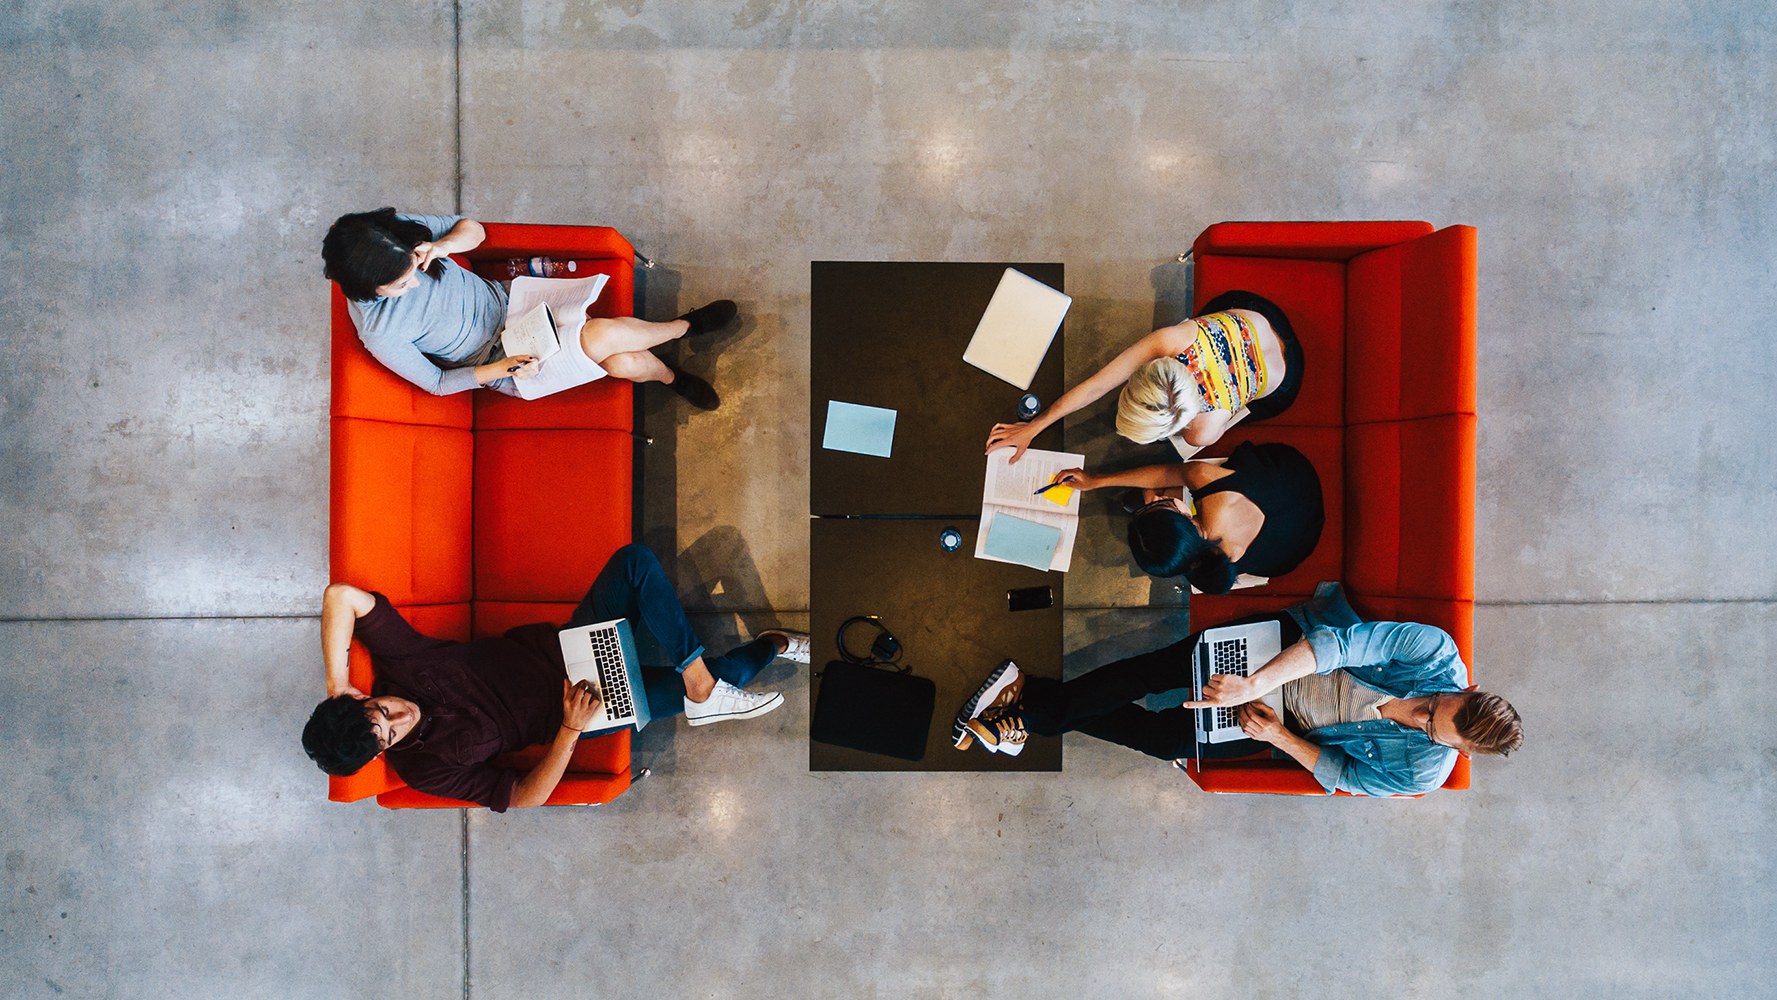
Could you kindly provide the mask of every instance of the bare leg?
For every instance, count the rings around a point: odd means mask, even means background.
[[[705,702],[710,696],[715,686],[715,679],[708,670],[703,659],[700,655],[683,669],[681,674],[685,688],[687,699],[695,703]]]
[[[645,351],[683,336],[690,328],[688,321],[651,322],[632,317],[590,318],[583,326],[580,333],[582,346],[589,358],[606,367],[605,360],[612,355]]]
[[[614,377],[637,383],[656,382],[671,384],[675,379],[674,371],[653,354],[644,350],[608,355],[600,364]]]

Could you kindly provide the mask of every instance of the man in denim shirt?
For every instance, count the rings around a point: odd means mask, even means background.
[[[1204,700],[1183,705],[1189,709],[1239,705],[1242,728],[1250,738],[1275,746],[1311,771],[1324,790],[1374,795],[1418,794],[1440,787],[1453,769],[1458,753],[1507,755],[1522,742],[1519,714],[1502,698],[1467,688],[1468,672],[1451,637],[1439,628],[1416,623],[1366,622],[1343,627],[1317,625],[1251,676],[1214,675],[1204,684]],[[1300,734],[1258,699],[1282,686],[1286,706]],[[1341,684],[1344,690],[1317,698],[1305,685]]]
[[[1249,756],[1269,744],[1309,769],[1325,791],[1375,795],[1420,794],[1444,783],[1460,753],[1507,755],[1523,740],[1518,712],[1501,697],[1468,689],[1468,672],[1451,637],[1439,628],[1415,623],[1358,622],[1335,588],[1312,601],[1266,619],[1280,622],[1286,648],[1251,676],[1214,675],[1204,684],[1204,698],[1167,711],[1151,711],[1134,703],[1143,697],[1189,686],[1198,632],[1171,646],[1115,662],[1063,683],[1030,677],[1011,704],[984,712],[970,731],[990,749],[1023,742],[1027,731],[1047,735],[1076,730],[1162,758]],[[1195,728],[1198,708],[1240,706],[1241,724],[1249,739],[1198,746]],[[1257,699],[1283,687],[1286,720]]]

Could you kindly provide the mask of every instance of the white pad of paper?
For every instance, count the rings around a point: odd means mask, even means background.
[[[1009,267],[1005,272],[963,356],[964,361],[1023,390],[1028,389],[1071,304],[1071,297]]]

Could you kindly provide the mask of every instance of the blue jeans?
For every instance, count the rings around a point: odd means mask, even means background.
[[[606,564],[571,617],[568,626],[580,626],[620,618],[630,619],[632,627],[642,625],[677,663],[676,670],[645,666],[641,668],[649,709],[655,719],[682,713],[685,688],[680,673],[706,651],[695,635],[672,586],[655,554],[645,545],[633,543],[618,550]],[[777,656],[776,642],[762,637],[704,662],[712,677],[742,688]]]

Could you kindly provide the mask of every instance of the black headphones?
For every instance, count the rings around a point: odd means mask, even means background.
[[[838,628],[836,643],[841,658],[850,663],[864,665],[896,666],[902,651],[901,644],[883,624],[877,615],[859,615],[848,619]],[[869,625],[876,633],[871,640],[867,656],[855,653],[847,646],[846,639],[848,632],[858,625]]]

